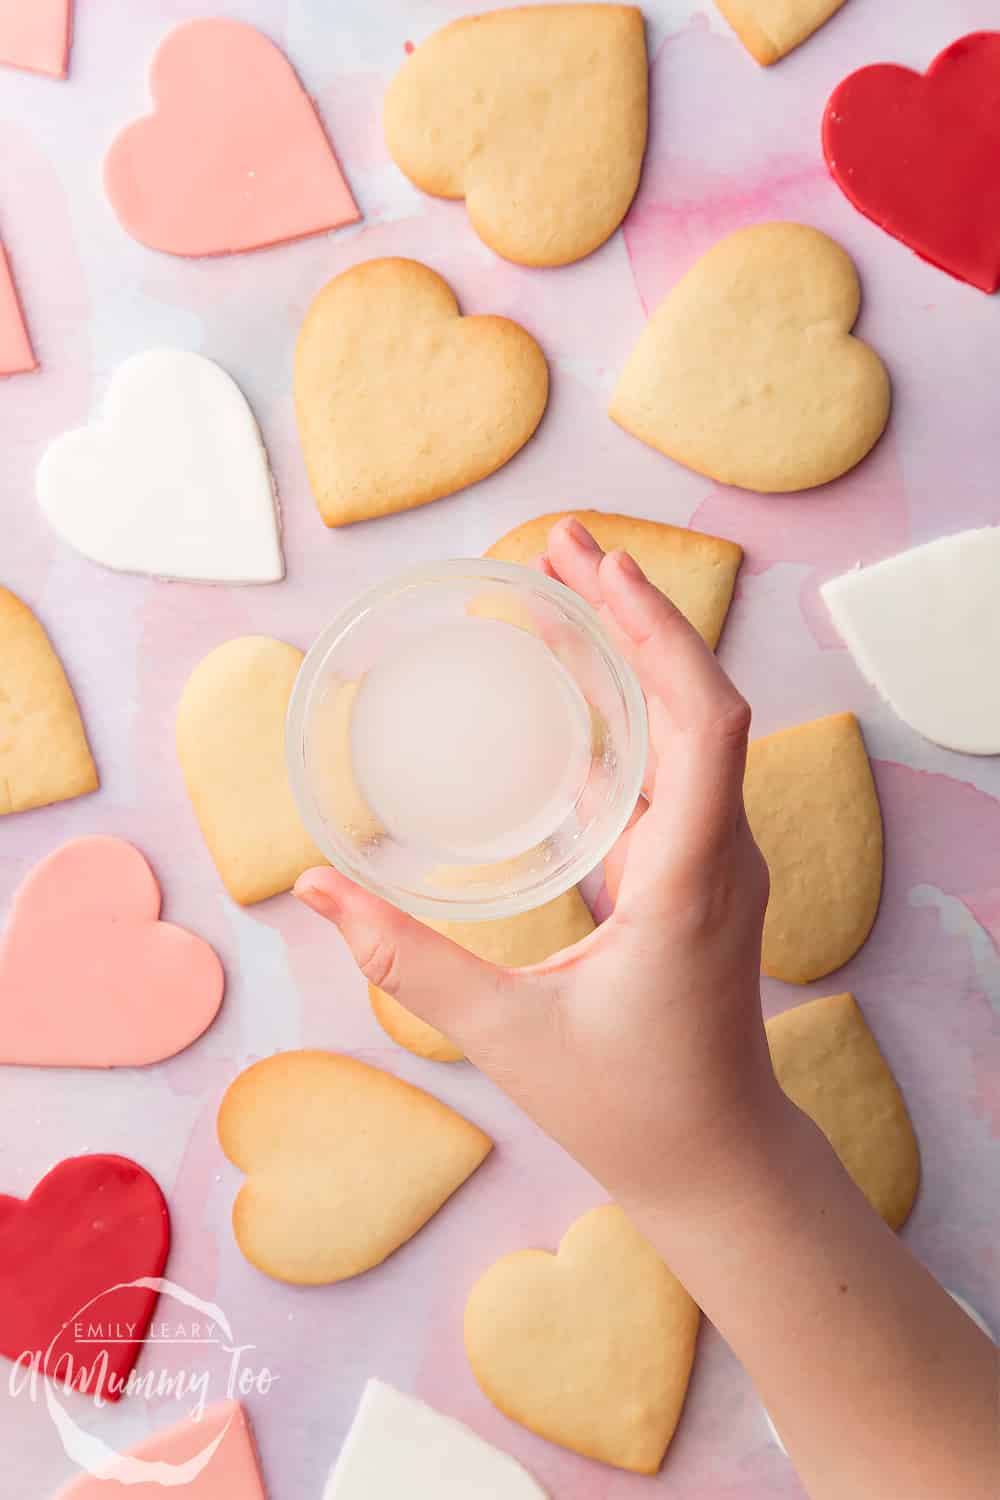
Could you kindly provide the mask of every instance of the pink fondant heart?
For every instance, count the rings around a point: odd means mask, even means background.
[[[0,244],[0,376],[34,370],[37,365],[27,331],[10,267],[4,247]]]
[[[71,25],[71,0],[0,0],[0,62],[59,78],[66,77]]]
[[[128,125],[114,141],[104,162],[105,191],[124,228],[146,246],[182,255],[211,255],[258,248],[331,229],[360,217],[313,105],[281,50],[254,28],[237,20],[207,19],[184,23],[166,35],[154,58],[149,78],[156,112]]]
[[[132,1500],[162,1500],[171,1487],[184,1496],[182,1500],[266,1500],[251,1433],[240,1405],[228,1400],[206,1410],[200,1420],[189,1419],[146,1438],[110,1465],[105,1479],[82,1473],[58,1491],[52,1500],[112,1500],[118,1493]]]
[[[113,837],[87,837],[62,845],[32,870],[16,894],[0,947],[0,1063],[89,1067],[141,1065],[170,1057],[194,1041],[210,1025],[221,1003],[224,979],[221,963],[211,946],[185,929],[158,920],[161,902],[159,886],[144,856],[130,844]]]

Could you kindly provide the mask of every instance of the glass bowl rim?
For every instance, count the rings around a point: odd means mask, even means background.
[[[290,695],[285,724],[285,756],[294,799],[308,833],[329,863],[352,881],[415,917],[443,921],[476,921],[510,917],[538,908],[575,887],[602,862],[625,828],[642,791],[648,753],[648,725],[645,698],[634,671],[609,638],[594,608],[579,594],[531,567],[487,558],[453,558],[411,566],[357,595],[320,631],[303,658]],[[354,862],[344,849],[336,847],[310,789],[306,769],[306,733],[313,696],[335,651],[348,634],[367,617],[402,594],[464,579],[480,584],[494,582],[524,598],[540,594],[581,630],[603,661],[621,697],[629,730],[629,747],[618,776],[612,811],[598,824],[600,831],[548,878],[502,895],[480,898],[435,897],[375,879],[361,861]]]

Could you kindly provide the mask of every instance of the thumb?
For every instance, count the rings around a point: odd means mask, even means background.
[[[321,867],[306,871],[297,881],[293,892],[299,900],[338,927],[361,972],[372,985],[384,990],[409,1010],[462,1046],[470,1027],[495,1011],[510,985],[510,976],[504,971],[474,956],[462,947],[348,879],[333,868]]]

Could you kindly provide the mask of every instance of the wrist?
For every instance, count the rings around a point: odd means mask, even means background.
[[[671,1264],[680,1258],[678,1251],[671,1255],[671,1246],[703,1245],[707,1236],[733,1234],[741,1221],[758,1219],[780,1201],[787,1209],[793,1199],[795,1182],[801,1179],[805,1160],[827,1145],[811,1121],[787,1098],[770,1072],[758,1081],[709,1127],[702,1126],[691,1141],[683,1168],[675,1161],[659,1181],[641,1185],[619,1200],[635,1222]]]

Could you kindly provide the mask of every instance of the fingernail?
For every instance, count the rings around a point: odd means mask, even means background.
[[[617,551],[614,555],[614,561],[623,573],[634,582],[646,581],[646,576],[641,568],[631,555],[623,551]]]
[[[299,878],[293,889],[294,896],[310,909],[327,919],[336,922],[340,912],[339,905],[327,890],[317,884],[306,875]]]
[[[588,531],[575,518],[570,517],[565,524],[565,530],[570,539],[583,550],[592,554],[600,553],[601,549],[598,544]]]

